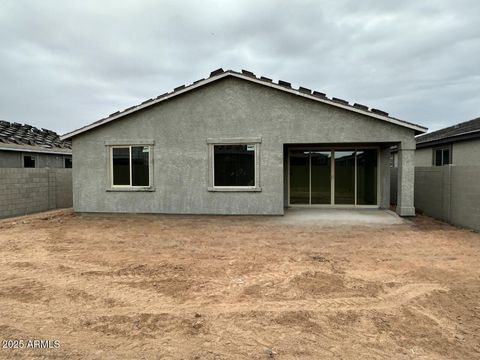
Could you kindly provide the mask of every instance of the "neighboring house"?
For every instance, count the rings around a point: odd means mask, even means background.
[[[416,137],[415,186],[415,207],[425,214],[452,224],[480,231],[480,183],[478,179],[480,175],[480,118],[471,120],[420,136]],[[391,196],[393,204],[397,193],[396,178],[399,169],[393,168],[391,172]],[[398,163],[398,148],[392,147],[391,166],[396,167]]]
[[[461,166],[480,166],[480,117],[472,120],[461,123],[417,137],[416,142],[417,142],[416,159],[415,163],[417,167],[439,166],[451,164]]]
[[[60,140],[59,135],[50,130],[44,129],[38,129],[30,125],[17,123],[10,123],[6,121],[0,121],[0,168],[72,168],[71,141]]]
[[[391,117],[385,112],[336,98],[327,98],[325,94],[304,88],[293,89],[290,83],[281,80],[277,83],[244,70],[240,73],[218,69],[210,74],[209,78],[175,88],[172,92],[161,95],[62,136],[63,141],[71,139],[75,163],[73,173],[74,211],[83,212],[180,213],[187,214],[282,214],[287,206],[359,207],[388,208],[390,203],[390,146],[399,145],[399,165],[397,211],[401,216],[413,216],[415,135],[424,133],[427,128]]]

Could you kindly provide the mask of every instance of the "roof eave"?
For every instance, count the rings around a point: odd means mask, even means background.
[[[42,153],[56,155],[71,155],[72,153],[73,152],[69,149],[57,149],[59,150],[37,147],[32,147],[10,146],[5,146],[9,144],[0,144],[0,151],[10,151],[21,152],[38,153]]]
[[[434,139],[422,142],[417,142],[416,145],[417,148],[424,148],[439,145],[474,139],[480,138],[480,130],[474,130],[476,131],[472,131],[454,135],[438,139]]]

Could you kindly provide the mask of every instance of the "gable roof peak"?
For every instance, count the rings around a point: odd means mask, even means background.
[[[314,91],[301,86],[297,89],[293,88],[290,82],[279,80],[277,84],[270,78],[262,76],[258,77],[252,72],[244,69],[240,72],[219,68],[210,72],[210,76],[205,79],[199,79],[188,85],[182,85],[178,86],[172,91],[147,100],[138,105],[130,107],[122,111],[118,111],[89,125],[85,126],[61,136],[61,139],[65,140],[84,132],[129,114],[169,99],[173,97],[195,89],[226,77],[230,76],[253,82],[276,89],[324,103],[362,114],[409,128],[414,130],[416,134],[421,134],[426,132],[428,128],[392,117],[387,112],[376,109],[369,109],[369,106],[358,104],[351,104],[347,101],[336,97],[328,98],[324,92]]]

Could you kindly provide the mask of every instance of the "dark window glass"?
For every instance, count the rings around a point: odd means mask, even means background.
[[[435,150],[435,166],[441,166],[442,164],[442,150]]]
[[[443,149],[443,154],[442,158],[443,164],[444,165],[450,164],[450,153],[449,149]]]
[[[125,148],[113,148],[112,151],[113,178],[113,185],[130,185],[130,174],[129,151],[129,147]]]
[[[335,151],[334,155],[335,159],[335,204],[355,204],[355,151]]]
[[[25,168],[35,168],[35,156],[30,155],[26,155],[23,157],[24,167]]]
[[[311,192],[311,204],[331,204],[331,151],[324,152],[318,151],[310,152]]]
[[[357,150],[357,204],[362,205],[377,205],[377,150],[373,149],[367,150]]]
[[[131,147],[132,165],[132,186],[149,186],[149,147],[147,146],[145,147],[142,146],[138,147]]]
[[[214,186],[255,186],[255,145],[214,145]]]
[[[310,200],[309,159],[309,153],[304,151],[292,151],[290,155],[290,204],[309,204]]]
[[[72,168],[72,158],[65,158],[64,160],[65,168]]]
[[[437,166],[447,165],[451,163],[450,151],[449,147],[444,149],[435,149],[434,152],[434,165]]]

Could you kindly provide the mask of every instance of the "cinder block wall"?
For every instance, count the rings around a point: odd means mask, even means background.
[[[480,166],[453,166],[425,167],[415,167],[415,207],[419,210],[428,215],[455,225],[469,228],[480,231],[480,183],[478,180],[480,177]],[[392,172],[391,188],[392,202],[395,198],[393,194],[396,193],[396,172]]]
[[[60,169],[38,168],[33,169],[17,168],[0,168],[0,218],[22,215],[54,209],[72,207],[72,169]]]

